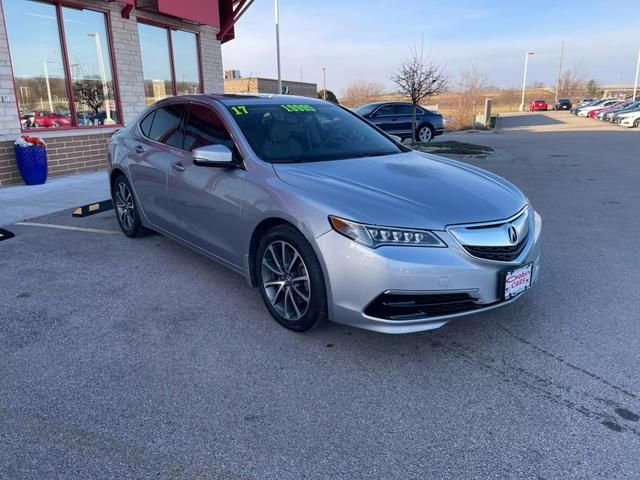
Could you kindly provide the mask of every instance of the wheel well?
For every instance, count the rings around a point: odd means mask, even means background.
[[[114,168],[111,173],[110,176],[110,186],[112,191],[113,189],[114,183],[116,178],[120,175],[125,175],[123,171],[122,170],[118,168]]]
[[[289,225],[296,228],[293,224],[281,218],[273,217],[261,221],[256,227],[253,232],[250,243],[248,264],[251,284],[254,287],[258,285],[255,267],[255,258],[260,240],[267,231],[279,225]]]
[[[427,126],[432,130],[432,133],[435,130],[433,126],[430,122],[426,121],[421,123],[417,126],[416,132],[417,131],[419,131],[422,127]]]

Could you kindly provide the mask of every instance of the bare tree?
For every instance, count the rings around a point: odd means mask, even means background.
[[[345,106],[352,107],[356,107],[372,101],[381,96],[384,92],[384,86],[382,83],[363,80],[358,80],[348,85],[345,89],[341,101]]]
[[[585,76],[580,67],[575,66],[571,69],[568,69],[562,72],[559,84],[559,96],[570,98],[580,95],[583,91],[586,83]]]
[[[92,110],[96,117],[98,116],[99,112],[105,101],[104,92],[102,86],[96,81],[88,81],[84,82],[76,82],[75,87],[75,97],[79,102],[88,106]]]
[[[471,124],[475,127],[475,120],[478,104],[482,103],[484,94],[488,91],[488,83],[485,74],[473,64],[471,67],[460,74],[459,87],[459,94],[457,99],[458,115],[458,120],[462,126],[465,121],[471,117]]]
[[[442,67],[429,60],[428,56],[424,55],[422,46],[419,51],[414,47],[411,51],[410,56],[403,61],[396,74],[390,78],[395,83],[402,94],[409,98],[414,107],[413,109],[412,130],[412,143],[415,143],[416,125],[416,108],[419,103],[428,98],[444,92],[449,82],[449,78]]]

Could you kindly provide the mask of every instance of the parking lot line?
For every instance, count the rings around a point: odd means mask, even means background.
[[[108,234],[113,235],[117,235],[121,233],[121,232],[113,230],[90,228],[78,227],[62,225],[48,224],[43,223],[23,222],[19,222],[15,225],[38,227],[50,228],[64,230],[76,231],[92,233]]]

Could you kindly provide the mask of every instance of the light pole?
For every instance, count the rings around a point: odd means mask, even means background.
[[[326,87],[326,68],[324,67],[322,68],[323,74],[323,100],[327,101],[326,100],[326,96],[327,92]]]
[[[275,16],[276,42],[277,66],[277,86],[278,90],[277,94],[282,94],[281,64],[280,59],[280,50],[279,27],[279,0],[274,0]]]
[[[564,41],[562,41],[561,46],[560,60],[557,80],[555,94],[555,105],[558,102],[559,88],[561,80],[562,67],[564,50]]]
[[[103,92],[105,108],[106,112],[106,118],[104,122],[105,125],[110,125],[114,123],[111,117],[111,112],[110,103],[108,95],[108,88],[107,84],[105,68],[102,53],[99,36],[98,32],[93,32],[86,34],[89,36],[95,38],[97,57],[98,55],[98,64],[100,72],[102,83]]]
[[[520,112],[524,111],[525,107],[525,99],[526,83],[528,64],[528,60],[529,56],[536,54],[532,51],[528,51],[525,56],[524,72],[523,81],[522,94],[521,103],[519,109]]]
[[[638,84],[640,71],[640,50],[639,48],[638,57],[636,71],[634,86],[633,97],[634,101],[636,100],[636,96],[638,88]]]
[[[43,63],[44,70],[47,90],[48,100],[50,110],[53,114],[53,108],[51,91],[49,75],[48,69],[48,65],[49,63],[53,64],[56,62],[52,61],[48,61],[46,59]]]

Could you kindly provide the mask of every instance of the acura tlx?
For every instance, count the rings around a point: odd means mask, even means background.
[[[326,320],[386,333],[401,333],[435,329],[455,318],[504,306],[519,298],[538,280],[541,246],[541,218],[520,190],[501,177],[468,164],[412,150],[350,110],[319,100],[293,96],[195,95],[169,98],[153,104],[134,121],[114,135],[109,146],[108,157],[112,195],[119,225],[127,237],[139,237],[151,230],[167,236],[241,273],[250,285],[258,288],[268,311],[283,326],[302,333]],[[211,302],[221,301],[212,293]]]

